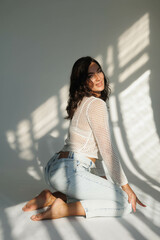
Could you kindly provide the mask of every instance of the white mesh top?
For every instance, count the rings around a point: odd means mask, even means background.
[[[65,140],[65,144],[62,151],[73,151],[79,153],[85,154],[86,156],[91,157],[98,158],[98,152],[99,152],[104,161],[107,168],[109,174],[114,183],[121,186],[127,184],[128,182],[119,160],[119,159],[112,142],[111,141],[111,137],[109,125],[108,113],[107,109],[106,104],[102,99],[92,96],[90,97],[84,97],[81,103],[77,108],[74,114],[69,126],[67,139]]]

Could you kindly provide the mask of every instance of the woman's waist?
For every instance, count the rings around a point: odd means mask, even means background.
[[[90,148],[86,147],[88,148],[74,146],[69,144],[66,144],[61,150],[60,152],[73,152],[79,154],[81,154],[86,157],[91,159],[94,163],[98,158],[98,148],[94,147],[95,148]]]
[[[87,157],[89,159],[94,163],[95,163],[97,159],[95,157],[91,157],[84,155],[86,154],[80,153],[69,151],[61,151],[57,153],[59,154],[58,159],[63,158],[72,158],[73,154],[75,158],[76,157],[80,157],[79,156],[83,157]]]

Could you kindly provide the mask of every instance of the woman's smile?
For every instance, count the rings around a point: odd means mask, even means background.
[[[97,87],[101,87],[103,85],[102,80],[100,83],[96,84]]]

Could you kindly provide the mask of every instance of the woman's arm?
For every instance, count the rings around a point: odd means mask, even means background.
[[[95,98],[90,104],[88,107],[87,115],[88,121],[90,125],[96,140],[99,150],[106,165],[109,173],[114,183],[115,183],[120,186],[121,186],[122,190],[126,192],[128,196],[128,202],[131,203],[134,213],[136,210],[136,203],[144,207],[146,207],[137,197],[136,195],[129,185],[127,179],[120,163],[119,158],[111,140],[109,124],[108,117],[108,113],[107,111],[105,102],[101,99]]]
[[[106,104],[103,100],[96,98],[94,98],[89,104],[86,113],[88,120],[89,124],[91,128],[97,144],[98,146],[99,151],[102,157],[107,168],[108,172],[114,183],[120,186],[124,185],[128,183],[128,181],[123,170],[116,151],[111,140],[109,123],[108,118],[108,114],[106,106]]]

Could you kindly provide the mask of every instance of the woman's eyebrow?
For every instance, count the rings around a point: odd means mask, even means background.
[[[90,74],[94,74],[94,72],[88,72],[88,76]],[[96,72],[100,69],[102,68],[100,67],[98,67],[96,71]]]

